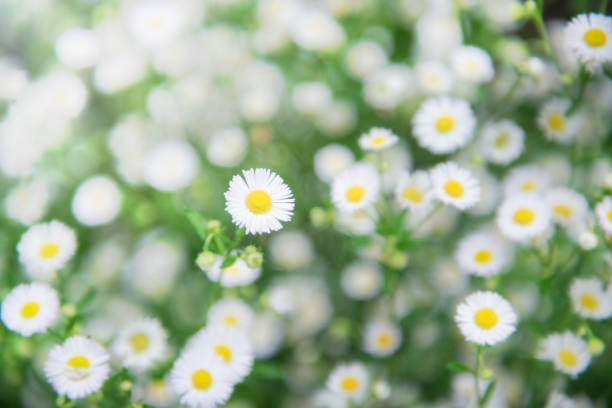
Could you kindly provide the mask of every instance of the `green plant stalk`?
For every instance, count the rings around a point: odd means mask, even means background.
[[[476,344],[476,359],[474,368],[473,372],[475,392],[477,403],[478,408],[482,408],[482,404],[480,392],[479,387],[479,377],[481,361],[482,351],[482,346]]]

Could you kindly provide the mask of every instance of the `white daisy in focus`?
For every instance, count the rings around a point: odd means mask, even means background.
[[[238,257],[235,260],[232,264],[223,268],[221,267],[225,258],[216,254],[215,262],[209,267],[203,269],[206,274],[211,281],[217,282],[221,276],[221,285],[224,287],[232,287],[248,285],[254,282],[261,275],[261,267],[254,268],[250,268],[242,258]]]
[[[156,189],[163,191],[175,191],[188,186],[192,183],[198,172],[200,165],[198,155],[191,145],[186,142],[178,140],[168,140],[160,143],[153,148],[147,155],[145,159],[143,176],[146,183]]]
[[[11,218],[20,222],[25,225],[29,225],[41,219],[47,210],[50,199],[50,195],[45,181],[41,179],[37,179],[17,186],[10,190],[7,194],[4,201],[6,214]]]
[[[487,161],[500,165],[506,165],[515,160],[520,156],[524,148],[524,140],[525,134],[522,128],[512,121],[507,120],[503,120],[498,122],[490,122],[484,125],[481,134],[480,144],[482,153]]]
[[[255,169],[243,170],[243,176],[235,175],[230,182],[229,189],[225,192],[226,204],[225,209],[232,217],[232,222],[240,227],[244,227],[247,234],[256,234],[267,233],[280,230],[282,226],[281,222],[289,222],[293,214],[294,200],[291,190],[277,174],[267,169],[259,168]]]
[[[330,144],[319,149],[314,156],[314,170],[317,176],[323,181],[327,183],[332,182],[335,177],[351,166],[354,162],[354,156],[350,149],[342,145],[336,144]]]
[[[83,336],[72,336],[65,340],[63,344],[52,347],[47,356],[44,366],[46,378],[60,396],[64,395],[73,400],[85,397],[101,389],[110,372],[109,360],[110,356],[104,347],[97,342]]]
[[[370,150],[377,151],[385,149],[394,145],[399,140],[398,136],[394,134],[391,130],[385,128],[375,127],[367,132],[361,135],[358,141],[360,146],[364,150]]]
[[[453,152],[468,143],[474,135],[476,120],[469,104],[466,100],[447,97],[429,98],[422,103],[412,118],[413,133],[419,145],[435,154],[444,154]]]
[[[430,172],[434,192],[437,198],[444,203],[451,205],[461,210],[469,208],[476,204],[480,198],[480,186],[478,180],[467,170],[460,167],[454,162],[447,162],[436,165]]]
[[[96,226],[106,224],[112,222],[116,217],[120,210],[121,204],[121,196],[120,191],[117,185],[111,178],[101,175],[97,175],[86,180],[79,185],[73,197],[71,207],[75,218],[81,223],[88,226]]]
[[[225,326],[236,329],[249,330],[252,324],[254,315],[253,311],[247,303],[238,299],[226,298],[218,301],[211,306],[208,312],[207,319],[207,324],[212,325],[218,325]]]
[[[540,359],[552,361],[556,369],[573,377],[575,377],[586,369],[590,362],[591,358],[587,344],[584,340],[570,331],[562,333],[555,333],[548,336],[540,342],[537,357]]]
[[[525,164],[514,168],[508,172],[503,181],[504,197],[511,197],[517,194],[534,193],[544,193],[549,187],[551,183],[551,178],[547,172],[537,165],[531,164]]]
[[[512,306],[508,301],[498,294],[494,292],[482,292],[478,291],[465,298],[463,302],[458,305],[455,319],[462,333],[468,341],[481,345],[494,345],[505,340],[515,331],[518,318],[516,313]]]
[[[563,144],[568,144],[573,140],[582,128],[582,115],[579,113],[574,113],[569,117],[567,113],[571,105],[570,99],[553,98],[544,104],[541,108],[538,115],[537,120],[538,125],[545,135],[548,140]]]
[[[367,323],[364,329],[363,342],[363,348],[365,352],[376,357],[387,357],[395,353],[402,343],[402,333],[400,327],[394,322],[383,320],[375,320]]]
[[[375,262],[365,261],[359,261],[351,264],[342,271],[341,280],[341,285],[344,292],[350,297],[354,299],[363,300],[371,299],[380,293],[383,282],[383,276],[381,268],[379,264]]]
[[[434,198],[434,193],[432,189],[430,176],[428,172],[422,170],[418,170],[412,173],[403,172],[398,176],[395,191],[395,197],[401,208],[418,209],[425,209],[430,206]]]
[[[28,337],[35,333],[43,333],[52,325],[57,321],[60,315],[60,304],[57,292],[46,283],[36,282],[29,284],[22,284],[17,286],[10,291],[3,301],[1,307],[1,317],[2,321],[7,328],[20,334],[23,336]]]
[[[363,400],[366,394],[369,384],[369,378],[368,373],[364,365],[358,362],[339,364],[331,372],[327,381],[327,386],[330,391],[347,399],[358,402]]]
[[[604,231],[608,235],[612,234],[612,196],[605,196],[601,201],[596,204],[595,208],[595,212],[599,225]]]
[[[568,24],[565,30],[565,40],[574,56],[589,67],[597,66],[603,63],[612,61],[612,17],[596,13],[590,13],[588,14],[581,14],[573,18]]]
[[[496,223],[503,235],[512,241],[525,242],[532,238],[544,233],[551,225],[551,217],[550,210],[544,201],[539,195],[533,194],[518,194],[503,201],[497,212]]]
[[[166,339],[167,335],[159,320],[152,318],[143,318],[129,322],[122,328],[113,344],[112,351],[120,360],[123,366],[138,371],[143,371],[149,369],[156,363],[162,360],[165,356],[167,349]]]
[[[492,60],[488,53],[482,49],[474,46],[467,46],[463,45],[453,50],[450,55],[450,63],[453,70],[458,78],[474,83],[482,83],[491,81],[495,73]]]
[[[509,264],[512,259],[513,251],[510,244],[495,233],[488,231],[479,231],[468,235],[461,239],[455,252],[455,259],[459,267],[466,273],[485,277],[489,277],[498,274]]]
[[[549,206],[553,221],[565,226],[582,222],[586,219],[588,212],[588,203],[584,196],[571,189],[564,187],[556,187],[545,192],[545,199]]]
[[[591,278],[585,279],[575,278],[570,286],[569,293],[575,310],[580,316],[597,320],[606,319],[612,316],[612,291],[605,291],[602,282],[596,278]]]
[[[22,235],[17,247],[17,251],[19,255],[19,260],[26,268],[28,272],[34,277],[41,279],[47,279],[56,271],[62,268],[73,255],[76,250],[76,237],[74,231],[59,221],[54,220],[48,223],[36,224],[32,226]]]
[[[331,199],[337,209],[341,212],[352,212],[363,209],[376,201],[380,190],[380,177],[374,165],[367,163],[360,162],[355,164],[334,178],[331,187]]]

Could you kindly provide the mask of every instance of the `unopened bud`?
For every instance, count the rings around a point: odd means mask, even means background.
[[[611,190],[612,190],[612,173],[609,173],[604,176],[603,184],[606,189]]]
[[[392,253],[389,257],[387,261],[387,264],[391,267],[395,269],[401,269],[405,267],[408,263],[408,255],[403,252],[397,251]]]
[[[221,228],[221,224],[220,221],[216,220],[211,220],[207,222],[206,227],[209,231],[211,233],[216,233],[220,232]]]
[[[581,325],[577,330],[577,335],[580,336],[584,336],[587,332],[588,331],[586,326],[585,325]]]
[[[605,348],[605,344],[601,339],[594,337],[592,337],[588,342],[588,346],[589,352],[593,355],[597,355],[601,354],[604,350]]]
[[[324,209],[323,209],[319,207],[313,207],[310,211],[310,221],[313,226],[318,228],[322,227],[326,224],[327,220],[327,215]]]
[[[492,370],[489,368],[485,367],[480,370],[479,377],[484,380],[488,380],[492,378],[494,374]]]
[[[259,252],[254,252],[250,253],[247,253],[245,259],[246,265],[250,268],[257,268],[261,266],[263,262],[263,254]]]
[[[245,254],[255,253],[259,251],[258,250],[255,246],[251,245],[248,245],[245,249]]]
[[[562,80],[563,85],[568,86],[572,84],[572,78],[571,76],[567,74],[563,74],[561,77],[561,82]]]
[[[123,380],[119,385],[120,392],[121,391],[125,393],[130,392],[133,386],[133,385],[132,381],[127,380]]]
[[[524,3],[524,9],[526,13],[531,14],[537,10],[537,7],[535,1],[529,0]]]
[[[213,252],[209,251],[202,251],[198,256],[196,260],[196,264],[202,269],[204,270],[209,268],[213,265],[216,260],[216,256]]]
[[[77,312],[76,307],[74,304],[70,303],[65,303],[61,308],[61,312],[65,317],[70,318],[76,316]]]

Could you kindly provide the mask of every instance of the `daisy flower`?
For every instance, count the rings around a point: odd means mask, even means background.
[[[491,81],[494,76],[494,69],[492,60],[488,53],[480,48],[473,46],[459,46],[450,53],[450,63],[453,70],[458,78],[474,83],[482,83]]]
[[[129,322],[119,333],[117,338],[113,344],[112,350],[119,358],[124,367],[130,368],[140,371],[146,370],[165,357],[166,349],[166,341],[167,335],[159,320],[152,318],[142,318],[135,321]]]
[[[254,355],[258,359],[265,359],[274,355],[280,348],[284,339],[284,329],[282,320],[276,314],[269,312],[256,314],[250,333],[250,338],[253,348]]]
[[[565,40],[575,57],[588,66],[598,65],[604,63],[612,61],[612,17],[602,14],[590,13],[588,14],[581,14],[573,18],[568,24],[565,30]]]
[[[372,164],[360,162],[355,164],[334,178],[331,187],[331,198],[333,203],[340,212],[352,212],[363,209],[373,203],[377,200],[380,188],[380,180],[379,175],[376,169]]]
[[[200,165],[198,156],[194,148],[188,142],[177,140],[169,140],[161,142],[152,148],[147,154],[144,160],[143,177],[145,182],[155,189],[162,191],[174,191],[190,186],[198,173]]]
[[[515,330],[518,319],[517,315],[511,304],[501,296],[494,292],[482,292],[478,291],[468,296],[462,303],[458,305],[455,320],[466,340],[473,342],[480,345],[494,345],[507,339]]]
[[[327,183],[332,182],[334,178],[352,165],[355,159],[351,150],[344,146],[337,144],[330,144],[321,148],[315,153],[313,165],[316,175],[323,181]]]
[[[595,205],[595,211],[599,225],[604,230],[606,234],[612,234],[612,196],[605,196],[600,202]]]
[[[351,298],[361,300],[371,299],[379,293],[382,287],[383,281],[383,276],[381,268],[378,263],[367,261],[359,261],[351,264],[342,271],[341,280],[341,285],[344,292]]]
[[[385,149],[397,143],[399,139],[391,130],[384,128],[378,127],[374,127],[368,132],[361,135],[358,141],[360,146],[364,150],[370,150],[377,151]]]
[[[281,177],[268,169],[258,168],[256,169],[242,170],[243,177],[235,175],[230,182],[228,191],[225,192],[226,204],[225,209],[232,217],[233,223],[246,229],[246,234],[255,234],[268,233],[282,229],[281,222],[290,221],[293,214],[294,204],[293,194]]]
[[[1,315],[2,321],[7,328],[24,336],[28,337],[35,333],[40,333],[44,332],[54,323],[58,320],[60,313],[59,308],[60,304],[57,292],[46,283],[39,282],[35,282],[30,284],[22,284],[12,289],[4,299],[1,306]]]
[[[422,104],[412,118],[413,133],[419,145],[435,154],[444,154],[453,152],[468,143],[473,137],[476,124],[476,120],[468,102],[464,100],[448,97],[429,98]]]
[[[437,95],[447,93],[451,91],[453,84],[453,74],[444,64],[438,61],[433,60],[431,61],[423,61],[417,62],[415,69],[416,77],[417,80],[422,92],[426,94],[432,94]]]
[[[82,398],[95,392],[101,388],[108,377],[110,369],[109,364],[109,355],[105,348],[97,342],[83,336],[72,336],[65,340],[63,344],[54,346],[48,353],[44,366],[44,371],[47,379],[59,395],[64,395],[72,400]]]
[[[570,287],[569,292],[576,313],[585,318],[599,319],[606,319],[612,316],[612,291],[605,291],[602,282],[596,278],[591,278],[585,279],[575,278]]]
[[[447,162],[436,165],[431,171],[431,178],[434,192],[437,198],[444,203],[452,205],[457,208],[463,210],[471,207],[479,201],[481,189],[478,180],[467,170],[458,166],[455,162]]]
[[[395,353],[402,343],[402,334],[401,330],[397,324],[393,322],[384,320],[375,320],[367,323],[364,329],[363,348],[367,353],[377,357],[387,357]]]
[[[509,243],[493,232],[485,231],[480,231],[468,235],[461,240],[455,252],[455,259],[459,267],[466,273],[485,277],[489,277],[499,273],[509,264],[512,259],[513,252]]]
[[[562,333],[555,333],[548,336],[540,342],[539,346],[538,357],[540,359],[552,361],[557,370],[575,377],[587,368],[590,362],[591,356],[589,352],[587,343],[582,338],[569,331]]]
[[[484,125],[481,134],[480,146],[484,157],[487,161],[500,165],[506,165],[517,159],[521,154],[524,148],[524,133],[523,129],[513,122],[508,120],[504,120],[497,122],[490,122]]]
[[[352,362],[354,363],[341,364],[337,365],[331,373],[327,381],[327,386],[330,391],[347,399],[355,401],[362,401],[367,391],[369,379],[368,377],[368,373],[364,365],[358,362]]]
[[[571,142],[580,130],[582,126],[582,115],[575,113],[568,117],[567,112],[571,105],[570,99],[554,98],[544,104],[540,110],[537,119],[538,126],[544,133],[548,140],[563,144],[567,144]]]
[[[559,187],[548,190],[545,194],[545,199],[551,211],[551,216],[553,221],[565,226],[583,221],[584,221],[588,213],[588,204],[584,196],[571,189],[564,187]]]
[[[504,197],[509,197],[523,193],[542,193],[547,190],[551,183],[551,179],[548,173],[537,165],[529,164],[516,167],[509,171],[503,182]]]
[[[96,226],[109,223],[114,220],[119,212],[121,204],[121,197],[119,189],[115,182],[107,176],[99,175],[90,178],[81,183],[74,194],[71,205],[72,211],[75,217],[81,224],[89,226]]]
[[[203,269],[206,274],[211,281],[216,282],[221,276],[221,285],[224,287],[232,287],[248,285],[254,282],[261,275],[261,267],[254,268],[250,268],[242,258],[238,257],[231,265],[221,268],[224,258],[216,254],[215,262],[209,267]]]
[[[398,176],[395,191],[395,197],[401,208],[420,209],[428,208],[434,199],[434,193],[432,189],[430,176],[428,172],[422,170],[418,170],[412,173],[403,172]]]
[[[549,208],[539,195],[531,194],[518,194],[503,201],[497,212],[496,221],[497,225],[504,236],[514,241],[524,242],[539,235],[544,233],[551,224],[551,217]]]
[[[253,310],[243,301],[238,299],[226,298],[218,301],[211,306],[208,312],[207,323],[211,325],[222,325],[237,329],[248,330],[251,326],[253,319]]]
[[[53,272],[62,268],[75,252],[76,248],[76,237],[74,231],[59,221],[54,220],[48,223],[42,223],[33,225],[22,235],[17,247],[20,261],[33,276],[37,278],[44,279],[49,278]]]

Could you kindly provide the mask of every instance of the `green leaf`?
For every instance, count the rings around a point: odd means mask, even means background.
[[[250,375],[255,377],[271,379],[284,379],[284,373],[282,369],[278,366],[274,364],[268,363],[256,363],[254,366],[252,371]]]
[[[467,372],[471,373],[473,372],[472,368],[471,368],[464,364],[456,361],[452,361],[454,362],[449,362],[446,366],[446,368],[452,371],[461,372]]]
[[[491,395],[494,390],[496,384],[496,380],[492,380],[487,387],[484,394],[483,395],[480,400],[480,404],[481,406],[485,406]]]
[[[188,219],[190,223],[193,227],[198,235],[202,240],[206,240],[207,235],[206,228],[207,223],[207,219],[197,212],[195,210],[187,209],[185,212]]]
[[[228,255],[224,260],[221,266],[221,268],[224,268],[233,265],[237,258],[237,256],[233,255]]]

